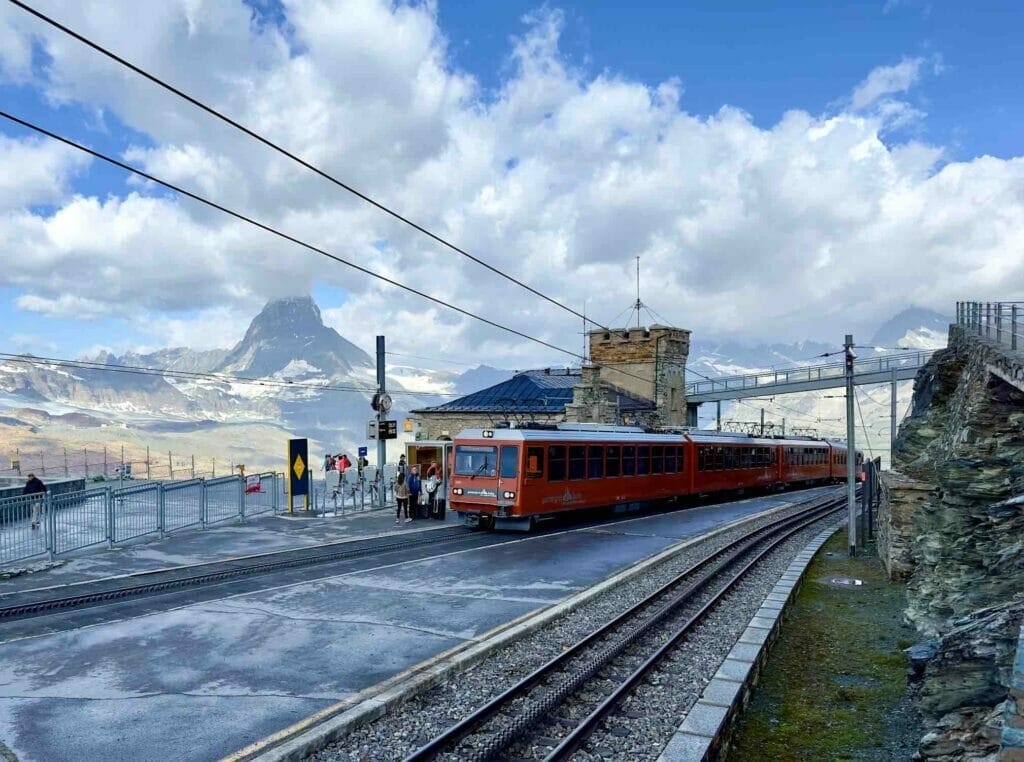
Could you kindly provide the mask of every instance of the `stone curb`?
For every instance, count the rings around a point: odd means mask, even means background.
[[[445,682],[455,675],[469,670],[493,652],[530,634],[588,602],[593,598],[618,586],[685,549],[746,523],[770,516],[792,506],[783,505],[732,521],[706,533],[682,540],[578,593],[538,611],[531,612],[409,668],[376,685],[322,710],[295,724],[223,758],[222,762],[292,762],[301,760],[343,737],[352,730],[375,720],[420,693]]]
[[[790,605],[812,559],[829,538],[843,527],[843,523],[822,531],[791,562],[722,663],[696,703],[692,707],[659,757],[657,762],[702,762],[719,758],[725,749],[725,741],[732,724],[745,706],[781,628],[786,608]]]
[[[1002,733],[999,755],[1000,762],[1024,762],[1024,625],[1022,625],[1019,635],[1013,666],[1009,698],[1004,716],[1004,727]]]

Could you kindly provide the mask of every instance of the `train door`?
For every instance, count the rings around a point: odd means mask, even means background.
[[[506,445],[502,444],[499,449],[498,477],[497,486],[497,496],[498,504],[514,504],[519,491],[520,449],[518,445]]]

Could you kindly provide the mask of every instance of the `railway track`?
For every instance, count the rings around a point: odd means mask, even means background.
[[[716,606],[774,550],[795,535],[844,506],[844,499],[834,496],[815,501],[804,510],[744,534],[690,566],[654,592],[537,669],[405,758],[407,762],[441,759],[476,760],[540,758],[547,760],[564,760],[572,756],[603,723],[619,711],[625,699],[695,632]],[[537,748],[546,750],[539,756],[529,751]]]
[[[387,537],[378,539],[334,544],[313,549],[306,548],[220,562],[213,562],[144,573],[125,578],[110,578],[75,584],[76,592],[69,592],[60,588],[39,589],[13,593],[0,598],[0,622],[24,619],[99,605],[110,602],[119,602],[227,582],[248,577],[308,566],[313,566],[412,549],[423,546],[444,544],[480,537],[479,533],[462,528],[449,531],[428,531],[411,536]]]

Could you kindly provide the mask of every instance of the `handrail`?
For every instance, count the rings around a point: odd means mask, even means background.
[[[996,343],[1008,345],[1012,351],[1024,347],[1024,324],[1024,301],[972,302],[957,302],[957,324],[966,327],[969,333],[995,340]]]

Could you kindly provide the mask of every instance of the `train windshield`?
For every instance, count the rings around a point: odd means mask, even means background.
[[[454,474],[462,476],[480,476],[495,477],[497,465],[497,450],[496,446],[457,445],[455,449],[455,467]]]

